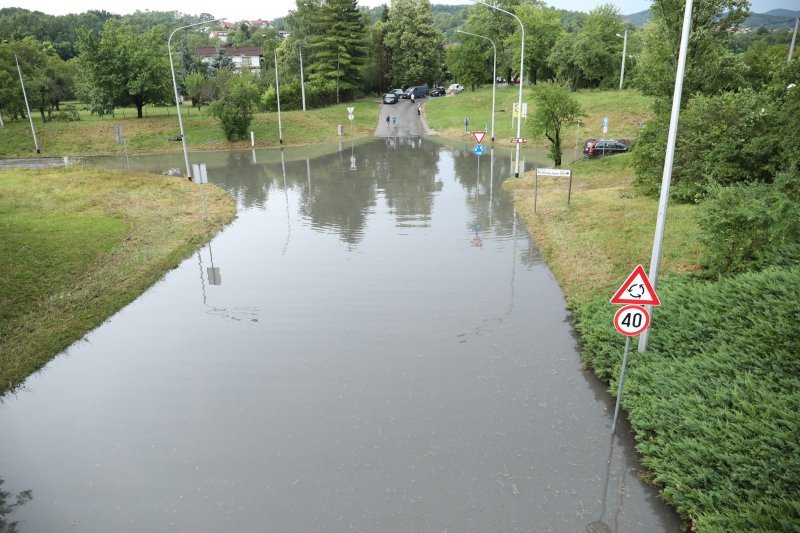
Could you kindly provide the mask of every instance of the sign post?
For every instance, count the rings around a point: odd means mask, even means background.
[[[558,169],[537,168],[535,173],[534,196],[534,213],[537,209],[538,191],[538,176],[569,177],[568,202],[569,205],[571,197],[572,174],[572,170]]]
[[[626,341],[620,375],[614,415],[612,425],[612,436],[615,431],[621,400],[629,350],[632,337],[638,335],[647,330],[650,323],[650,317],[644,305],[658,306],[661,302],[642,266],[638,264],[609,301],[614,304],[624,305],[614,313],[613,323],[618,332],[626,336]]]
[[[354,113],[354,107],[347,107],[348,114],[348,118],[350,122],[351,136],[351,138],[353,134],[352,131],[354,116],[353,111]]]

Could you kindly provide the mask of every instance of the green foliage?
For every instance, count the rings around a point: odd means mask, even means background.
[[[667,280],[658,285],[663,305],[655,311],[650,347],[646,353],[634,352],[630,360],[622,402],[630,417],[644,465],[662,487],[662,497],[677,508],[678,512],[701,531],[791,531],[797,523],[800,494],[800,442],[797,438],[800,425],[800,339],[796,330],[800,319],[800,269],[794,267],[744,274],[713,283],[694,280]],[[611,310],[605,294],[594,302],[577,306],[574,310],[587,361],[615,392],[624,341],[611,325]]]
[[[550,150],[549,154],[556,167],[561,167],[562,152],[561,145],[561,131],[564,126],[574,124],[579,117],[585,116],[580,105],[574,97],[568,87],[556,82],[543,82],[534,87],[533,94],[534,106],[533,119],[529,128],[536,133],[542,133],[550,142]]]
[[[776,71],[771,85],[760,93],[750,89],[707,96],[695,94],[681,114],[672,177],[671,196],[681,201],[694,202],[702,200],[714,186],[754,181],[770,182],[779,171],[799,168],[800,156],[796,143],[800,130],[796,117],[800,109],[800,91],[785,88],[790,80],[800,79],[800,68],[790,64]],[[635,151],[636,185],[645,193],[654,194],[658,192],[664,162],[668,122],[667,114],[663,112],[645,127]]]
[[[362,79],[362,71],[367,59],[365,24],[358,9],[356,0],[326,0],[319,4],[310,2],[302,5],[306,12],[304,21],[298,23],[306,26],[308,46],[303,50],[308,52],[308,57],[304,56],[306,73],[310,81],[323,85],[333,82],[336,86],[338,103],[340,93],[345,92],[352,98]]]
[[[549,78],[551,74],[548,64],[548,57],[554,45],[562,30],[558,14],[554,8],[548,8],[541,4],[532,5],[524,2],[516,7],[515,12],[522,22],[525,28],[525,57],[524,64],[526,68],[525,77],[531,84],[535,84],[540,76]],[[518,66],[521,41],[518,25],[512,40],[513,44],[509,43],[514,52],[513,59],[514,64]]]
[[[388,78],[392,86],[398,87],[426,83],[431,85],[443,79],[444,50],[442,32],[434,28],[428,0],[392,0],[387,21],[386,20],[384,43],[391,55],[391,64]]]
[[[708,254],[704,261],[710,275],[715,276],[733,274],[751,269],[756,269],[776,263],[800,262],[800,187],[797,173],[784,173],[777,178],[773,184],[753,183],[727,187],[718,187],[709,201],[703,204],[701,222],[706,229],[702,239],[708,246]]]
[[[219,87],[220,91],[216,99],[209,106],[209,111],[211,115],[220,120],[226,139],[230,141],[248,138],[250,125],[257,106],[259,92],[257,84],[252,75],[243,74],[241,75],[231,75],[227,81]]]
[[[711,94],[727,90],[733,90],[743,85],[745,68],[741,59],[726,49],[727,33],[723,30],[742,22],[747,16],[749,5],[748,0],[709,0],[693,4],[691,37],[689,41],[688,58],[683,85],[684,94]],[[638,58],[639,72],[634,82],[646,94],[668,99],[672,96],[677,66],[684,7],[684,3],[671,0],[654,0],[651,12],[651,23],[644,28],[644,49]]]
[[[159,38],[158,32],[151,30],[144,33],[136,33],[132,27],[110,19],[105,25],[99,37],[85,30],[79,32],[80,65],[84,95],[88,95],[93,106],[103,110],[111,106],[121,106],[134,105],[137,109],[139,118],[141,118],[143,106],[150,103],[160,103],[168,99],[170,93],[169,70],[165,41]]]
[[[452,73],[461,84],[474,90],[478,86],[491,80],[492,74],[492,64],[494,53],[489,45],[489,58],[486,62],[486,54],[488,42],[484,40],[461,34],[463,43],[447,48],[447,62]]]

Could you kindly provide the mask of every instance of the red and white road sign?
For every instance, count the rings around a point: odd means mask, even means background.
[[[617,310],[614,316],[614,325],[618,332],[626,336],[634,336],[643,332],[649,326],[650,318],[645,308],[638,305],[626,305]]]
[[[637,266],[613,296],[610,302],[614,304],[627,304],[648,305],[657,306],[661,303],[641,264]]]
[[[481,144],[486,134],[486,131],[473,131],[472,134],[478,144]]]

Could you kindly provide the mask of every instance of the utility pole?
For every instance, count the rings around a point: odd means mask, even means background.
[[[624,36],[620,36],[619,34],[615,34],[619,37],[623,37],[624,41],[623,42],[623,47],[621,67],[620,81],[619,85],[619,89],[622,90],[624,81],[625,64],[626,58],[627,41],[627,37],[628,29],[625,29]]]
[[[669,127],[665,160],[663,171],[659,204],[649,274],[649,278],[655,289],[657,282],[662,250],[666,216],[670,190],[678,125],[683,82],[687,56],[689,35],[691,28],[691,21],[693,0],[686,0],[685,9],[674,90],[670,123]],[[639,337],[638,352],[646,352],[649,340],[650,326]],[[645,307],[652,318],[653,315],[653,306]]]
[[[796,18],[791,44],[788,57],[787,62],[791,61],[793,56],[793,52],[795,47],[796,39],[798,31],[798,27],[800,24],[800,17]]]
[[[35,132],[35,130],[31,114],[24,84],[21,70],[16,52],[8,41],[3,41],[8,43],[12,50],[13,55],[14,55],[24,99],[29,120],[32,134],[34,141],[36,152],[38,154],[40,154],[40,148]]]

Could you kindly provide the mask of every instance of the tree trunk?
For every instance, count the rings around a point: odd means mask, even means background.
[[[554,162],[556,167],[559,168],[561,167],[562,154],[560,140],[560,128],[557,127],[555,131],[554,154]]]
[[[138,98],[135,99],[135,103],[137,110],[137,118],[141,119],[142,117],[143,119],[143,103],[142,99]]]

